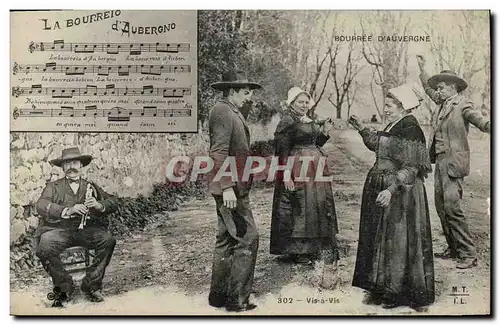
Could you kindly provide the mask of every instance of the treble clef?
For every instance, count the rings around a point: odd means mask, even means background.
[[[31,41],[28,48],[29,52],[32,53],[35,51],[35,45],[33,41]]]
[[[13,75],[16,75],[19,69],[19,65],[15,62],[13,68]]]
[[[13,87],[12,90],[12,95],[16,97],[19,97],[20,94],[21,96],[22,92],[19,86],[15,86],[17,87]]]
[[[13,118],[16,119],[18,118],[20,114],[19,115],[19,111],[17,107],[16,106],[13,112]]]

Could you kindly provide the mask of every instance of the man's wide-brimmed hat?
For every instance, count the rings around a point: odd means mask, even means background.
[[[93,158],[89,155],[82,155],[80,152],[79,148],[75,147],[64,149],[63,150],[60,158],[54,159],[50,161],[50,163],[56,166],[61,167],[61,166],[65,161],[74,160],[79,160],[82,164],[82,166],[86,166],[90,163]]]
[[[458,76],[454,71],[450,70],[444,70],[437,74],[431,77],[428,81],[429,86],[435,90],[437,89],[437,85],[438,83],[443,81],[445,82],[450,81],[454,82],[457,86],[457,91],[460,92],[466,89],[468,86],[467,82],[463,79]]]
[[[258,83],[249,81],[245,73],[241,71],[230,70],[223,73],[222,76],[222,81],[212,84],[211,87],[218,90],[224,90],[230,88],[243,88],[248,87],[251,89],[259,89],[263,87]]]

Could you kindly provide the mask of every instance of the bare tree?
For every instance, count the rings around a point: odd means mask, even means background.
[[[334,93],[331,93],[328,99],[335,108],[336,110],[336,117],[340,119],[342,114],[342,108],[347,104],[347,114],[350,115],[350,109],[353,104],[358,89],[357,84],[353,83],[361,68],[360,63],[362,55],[355,53],[355,47],[353,42],[349,43],[347,50],[347,57],[344,62],[341,62],[341,58],[339,56],[343,43],[338,42],[335,46],[331,52],[330,50],[330,60],[332,63],[330,66],[330,79],[332,80],[334,88]]]
[[[373,69],[372,72],[373,72],[372,77],[370,84],[370,93],[372,97],[374,104],[375,107],[379,116],[380,116],[381,120],[384,121],[384,115],[382,114],[382,110],[381,105],[378,104],[378,101],[375,94],[374,88],[374,84],[380,86],[383,84],[379,84],[377,81],[376,73],[378,73],[378,69]]]
[[[362,52],[366,62],[372,66],[373,72],[373,82],[380,87],[383,99],[385,97],[389,89],[404,83],[408,75],[407,67],[408,59],[408,42],[382,41],[374,41],[372,42],[363,42]],[[409,17],[402,12],[379,11],[373,15],[368,22],[366,16],[360,19],[360,23],[363,34],[374,35],[382,35],[388,37],[392,35],[404,36],[408,33],[410,21]],[[377,102],[372,83],[371,91],[377,111],[384,122],[384,117]],[[369,30],[366,25],[370,26]]]
[[[486,61],[485,72],[486,76],[483,89],[481,95],[481,110],[484,116],[485,115],[491,115],[490,108],[490,101],[491,103],[490,94],[490,84],[491,80],[490,73],[491,69],[489,56],[489,52],[488,50],[488,54],[485,55],[485,59],[484,60]]]
[[[356,96],[358,92],[358,91],[361,87],[361,84],[356,81],[354,81],[354,83],[351,87],[349,92],[348,92],[346,96],[347,102],[347,116],[348,118],[351,114],[351,108],[356,100]]]
[[[236,30],[240,30],[241,28],[243,17],[243,11],[241,10],[237,10],[235,14],[235,18],[234,20],[235,24],[235,28]]]
[[[488,69],[489,56],[484,54],[488,52],[489,42],[489,29],[484,29],[487,24],[488,17],[485,13],[470,11],[462,11],[458,12],[449,13],[453,19],[446,19],[447,22],[453,22],[454,24],[448,27],[451,31],[444,36],[438,28],[441,16],[433,13],[426,25],[425,31],[427,35],[431,36],[433,42],[429,43],[431,52],[434,58],[436,71],[441,71],[447,69],[452,70],[469,82],[477,73]],[[467,94],[473,92],[477,86],[472,84],[465,91]],[[485,83],[489,83],[488,79]]]
[[[324,13],[320,11],[293,11],[287,12],[294,29],[294,32],[287,36],[291,39],[289,42],[292,50],[294,51],[290,53],[291,57],[290,62],[290,68],[299,86],[305,88],[309,77],[309,68],[308,64],[311,48],[317,48],[320,41],[314,31],[319,23],[320,27],[324,22]]]
[[[331,20],[335,22],[334,27],[335,28],[336,21],[338,14],[336,13],[332,13],[327,15],[322,14],[322,20],[320,36],[316,48],[315,65],[314,63],[312,81],[308,90],[315,102],[309,113],[313,115],[318,104],[324,96],[330,76],[330,72],[334,63],[331,59],[331,53],[333,46],[334,37],[332,32],[326,29],[327,22]],[[324,44],[327,43],[326,50]],[[322,75],[323,79],[321,80]]]

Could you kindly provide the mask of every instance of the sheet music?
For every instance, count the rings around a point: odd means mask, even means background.
[[[60,11],[12,12],[12,26],[11,55],[11,131],[66,132],[197,132],[197,11],[133,11],[111,10],[107,11]],[[30,33],[18,33],[25,25],[30,25]]]

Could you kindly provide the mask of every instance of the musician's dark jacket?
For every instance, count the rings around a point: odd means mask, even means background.
[[[39,223],[35,236],[39,236],[45,232],[55,229],[62,229],[77,230],[81,220],[81,216],[68,219],[63,219],[61,216],[64,209],[69,208],[77,204],[83,204],[85,201],[86,190],[89,183],[95,188],[93,197],[104,206],[104,211],[102,212],[90,207],[89,218],[87,222],[87,226],[96,226],[105,224],[104,217],[116,211],[117,209],[117,198],[107,193],[95,184],[81,178],[79,188],[76,194],[74,194],[66,177],[57,180],[48,183],[36,205],[36,210],[40,216]]]

